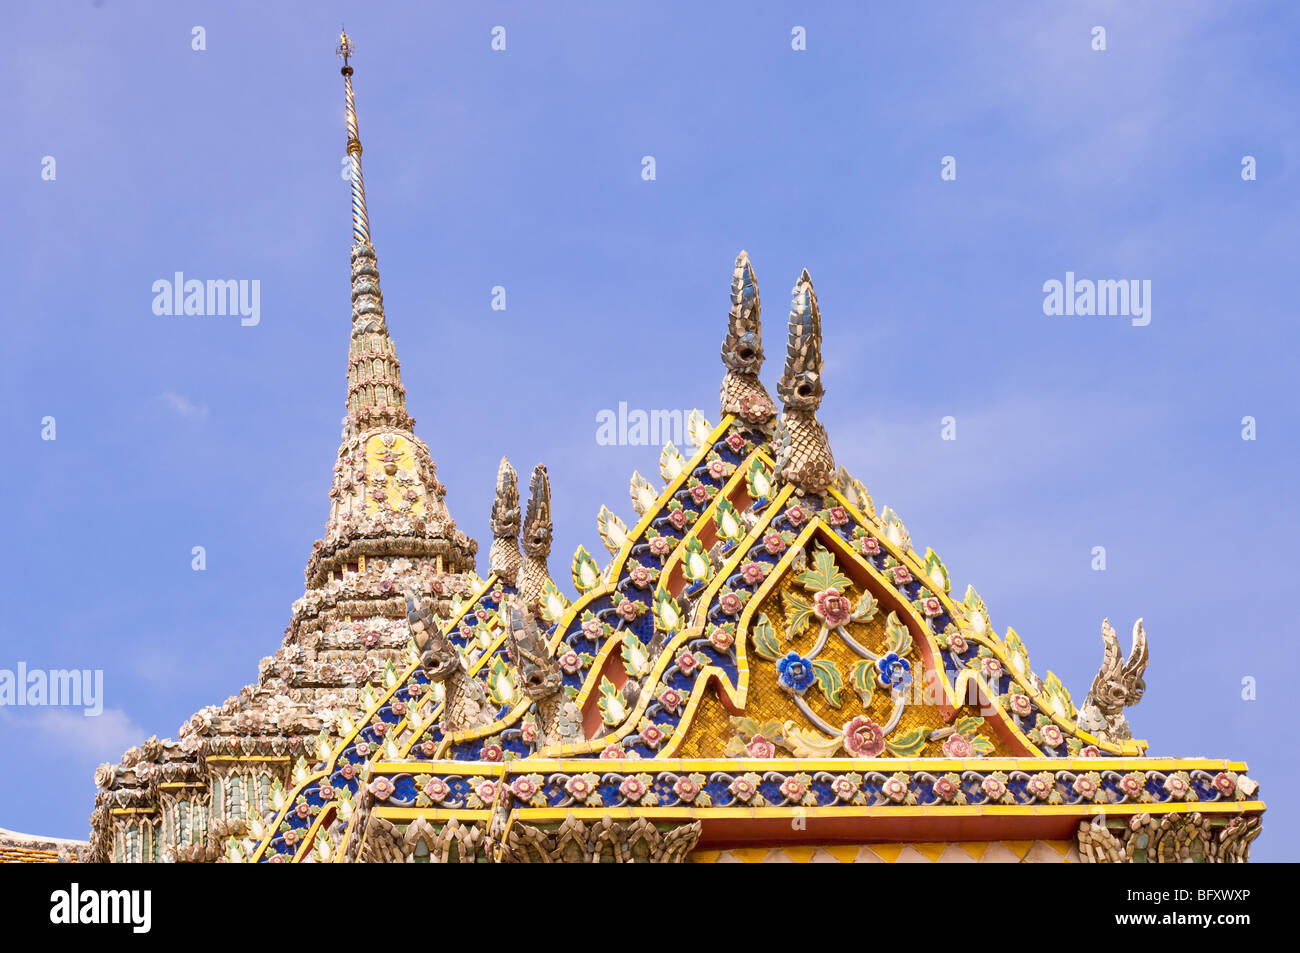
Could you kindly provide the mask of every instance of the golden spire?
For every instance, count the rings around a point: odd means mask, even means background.
[[[370,240],[361,165],[362,146],[360,141],[352,81],[353,68],[348,63],[355,50],[346,32],[341,31],[336,53],[344,62],[341,72],[345,80],[346,118],[348,136],[347,151],[349,158],[352,201],[354,244],[369,245]]]
[[[399,362],[387,329],[376,257],[370,238],[361,167],[362,148],[359,138],[350,61],[356,50],[345,32],[341,32],[336,52],[344,62],[341,72],[345,80],[347,141],[352,197],[353,243],[351,250],[352,341],[349,358],[348,434],[377,425],[394,426],[409,430],[413,423],[405,408],[405,390],[401,383]]]

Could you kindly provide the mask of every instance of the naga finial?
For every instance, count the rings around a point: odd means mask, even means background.
[[[460,664],[460,657],[455,647],[445,638],[427,606],[414,594],[407,592],[405,596],[408,626],[412,638],[421,654],[420,663],[432,680],[443,680]]]
[[[786,410],[796,409],[814,411],[819,407],[824,391],[822,380],[823,361],[821,350],[822,341],[821,320],[816,294],[809,273],[804,269],[793,290],[786,361],[777,389]]]
[[[489,703],[481,683],[468,670],[456,645],[443,635],[431,614],[418,597],[408,592],[406,596],[408,626],[420,655],[420,665],[429,681],[442,683],[445,695],[443,704],[444,724],[449,733],[472,729],[490,723],[496,715]]]
[[[550,554],[553,534],[549,479],[545,464],[538,464],[533,470],[530,480],[530,494],[524,518],[521,541],[524,557],[516,586],[524,605],[529,611],[536,612],[546,584],[550,582],[547,559]]]
[[[526,556],[545,558],[550,554],[553,531],[549,479],[545,465],[539,463],[534,469],[530,478],[529,497],[523,527],[522,547]]]
[[[507,634],[507,650],[523,691],[535,705],[537,733],[536,744],[539,749],[558,744],[572,743],[582,739],[582,718],[580,710],[568,697],[563,688],[563,674],[558,662],[550,653],[535,611],[522,596],[507,596],[501,609]]]
[[[489,571],[496,574],[501,581],[513,585],[522,561],[518,543],[521,516],[517,476],[507,457],[503,456],[500,462],[490,520],[491,529],[494,537],[489,552]]]
[[[784,405],[774,439],[777,449],[775,476],[779,484],[793,484],[800,495],[807,493],[820,494],[834,481],[836,468],[825,430],[815,416],[825,390],[822,381],[821,320],[816,294],[810,276],[804,269],[793,290],[786,361],[777,389]]]
[[[536,617],[518,597],[506,596],[505,617],[507,632],[507,649],[509,657],[519,676],[520,686],[533,701],[538,701],[559,691],[562,683],[562,673],[557,662],[549,654]]]
[[[1148,649],[1142,619],[1138,619],[1133,628],[1131,650],[1127,661],[1122,656],[1117,634],[1106,618],[1101,626],[1104,651],[1103,662],[1080,711],[1078,721],[1079,727],[1105,741],[1123,741],[1133,738],[1123,709],[1135,705],[1141,700],[1145,690],[1143,675],[1148,663]]]
[[[764,355],[761,340],[761,305],[756,277],[746,251],[742,250],[736,259],[731,286],[731,307],[728,317],[728,325],[721,352],[722,360],[727,370],[722,386],[721,410],[724,415],[733,414],[751,423],[765,423],[775,414],[775,404],[758,378]]]

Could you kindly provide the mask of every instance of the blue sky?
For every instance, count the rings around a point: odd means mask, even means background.
[[[692,4],[468,3],[425,5],[101,3],[28,4],[8,12],[1,171],[7,275],[0,490],[9,501],[0,668],[103,668],[106,713],[0,709],[0,827],[84,838],[96,765],[255,680],[257,660],[278,648],[312,540],[322,535],[345,395],[350,230],[341,80],[333,50],[341,21],[351,32],[372,233],[416,432],[429,444],[457,523],[486,546],[496,460],[549,464],[555,500],[557,577],[579,543],[601,554],[594,516],[602,502],[629,518],[628,475],[656,471],[658,448],[596,445],[596,413],[617,406],[700,409],[714,422],[732,258],[747,248],[766,304],[769,387],[778,375],[789,290],[804,266],[815,280],[824,320],[827,395],[821,413],[840,461],[945,559],[959,592],[974,582],[1000,631],[1018,630],[1040,675],[1051,668],[1081,701],[1101,659],[1100,620],[1108,615],[1123,637],[1142,615],[1152,644],[1146,700],[1129,717],[1154,754],[1245,758],[1270,807],[1256,859],[1300,857],[1291,700],[1295,692],[1297,471],[1295,275],[1300,9],[1286,3]],[[174,274],[261,281],[261,321],[153,315],[151,283]],[[1152,320],[1043,315],[1043,284],[1066,275],[1152,281]],[[956,417],[958,440],[940,440],[940,418]],[[506,26],[507,51],[490,50],[493,26]],[[207,571],[190,570],[193,546],[206,547]],[[940,180],[942,156],[956,157],[957,179]],[[1244,155],[1256,157],[1258,180],[1241,180]],[[1093,546],[1106,547],[1107,571],[1091,570]],[[1107,28],[1105,52],[1090,49],[1093,26]],[[1243,416],[1257,418],[1257,440],[1241,439]],[[507,288],[507,310],[490,309],[495,285]],[[792,27],[806,28],[807,50],[791,50]],[[206,51],[190,49],[193,26],[205,27]],[[43,417],[56,418],[57,440],[41,440]],[[656,180],[641,179],[644,155],[656,157]]]

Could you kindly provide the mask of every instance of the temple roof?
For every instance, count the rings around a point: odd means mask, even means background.
[[[1102,665],[1087,697],[1079,704],[1052,671],[1036,674],[1023,639],[1010,627],[1001,636],[975,588],[958,593],[935,549],[918,550],[898,513],[874,503],[864,483],[836,464],[831,439],[816,415],[826,394],[821,337],[838,333],[833,315],[826,325],[807,269],[794,281],[776,403],[761,380],[764,354],[758,279],[745,251],[734,260],[723,340],[719,421],[692,412],[687,453],[669,443],[659,455],[659,484],[632,474],[630,522],[600,505],[595,521],[610,559],[603,565],[581,546],[567,565],[576,598],[565,596],[551,574],[551,482],[584,466],[580,458],[535,465],[522,507],[518,475],[504,456],[497,471],[488,577],[472,573],[477,544],[454,527],[428,449],[414,434],[386,317],[366,207],[348,37],[342,35],[354,237],[347,422],[335,469],[325,536],[315,544],[283,646],[239,697],[198,712],[175,741],[152,739],[99,771],[95,843],[108,813],[138,810],[163,786],[200,788],[205,772],[268,756],[287,766],[269,789],[270,812],[223,828],[225,860],[336,861],[366,856],[368,838],[444,821],[440,837],[489,838],[504,857],[552,835],[535,826],[652,818],[707,824],[704,843],[738,843],[788,832],[791,807],[817,812],[835,838],[861,836],[864,822],[882,839],[1060,838],[1101,810],[1124,817],[1155,806],[1225,818],[1262,810],[1255,784],[1234,761],[1147,759],[1147,742],[1133,739],[1124,712],[1143,696],[1147,638],[1138,619],[1127,660],[1108,621],[1102,624]]]
[[[519,597],[527,573],[490,575],[470,598],[457,601],[440,634],[462,664],[432,668],[411,645],[405,666],[393,666],[339,739],[322,736],[316,759],[299,759],[277,816],[257,828],[261,839],[230,843],[230,859],[340,859],[357,856],[371,824],[435,817],[506,824],[587,817],[714,817],[718,840],[762,839],[764,810],[787,826],[790,805],[825,811],[828,818],[877,817],[890,838],[937,839],[972,832],[969,810],[999,804],[1010,821],[978,820],[978,836],[1063,837],[1100,805],[1120,816],[1142,804],[1197,804],[1200,811],[1259,809],[1243,764],[1147,759],[1147,743],[1131,738],[1123,710],[1140,698],[1147,643],[1139,619],[1128,663],[1108,622],[1103,624],[1103,664],[1088,699],[1080,706],[1054,673],[1035,674],[1024,642],[1012,628],[1000,636],[974,587],[956,597],[947,568],[934,549],[917,550],[897,512],[876,506],[862,482],[834,464],[829,439],[815,416],[822,397],[821,313],[806,270],[793,288],[780,415],[753,399],[712,426],[698,410],[690,418],[691,454],[667,445],[660,456],[661,487],[634,473],[630,491],[638,517],[631,528],[608,507],[599,507],[598,528],[612,559],[603,567],[581,546],[568,567],[577,598],[570,601],[549,577],[549,476],[538,467],[524,524],[524,552],[538,570]],[[742,339],[748,356],[761,355],[757,283],[744,252],[736,261],[724,361],[723,407],[736,407],[737,384],[763,396],[759,360],[728,360]],[[519,661],[520,613],[535,610],[545,635],[524,679]],[[509,475],[499,478],[497,513],[519,511]],[[930,812],[922,829],[907,819],[912,805],[952,816],[948,826]],[[725,822],[737,808],[751,820],[744,829]],[[517,523],[494,521],[498,545]],[[539,689],[551,671],[551,694]]]

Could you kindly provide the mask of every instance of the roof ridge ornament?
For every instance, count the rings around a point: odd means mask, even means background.
[[[500,611],[507,634],[507,651],[523,692],[536,706],[537,747],[541,748],[560,743],[571,743],[581,740],[581,712],[568,698],[563,689],[563,673],[558,662],[550,654],[543,633],[544,627],[518,596],[506,596]]]
[[[1142,698],[1146,688],[1143,675],[1148,663],[1147,638],[1140,617],[1133,627],[1131,651],[1126,661],[1122,655],[1117,634],[1106,618],[1102,624],[1102,637],[1104,645],[1104,658],[1098,673],[1095,677],[1079,713],[1078,726],[1104,741],[1117,742],[1131,739],[1132,735],[1124,713],[1124,708],[1136,705]]]
[[[774,440],[778,449],[775,471],[777,482],[794,484],[798,493],[821,493],[835,478],[836,468],[825,430],[815,415],[824,394],[821,319],[816,294],[808,271],[804,268],[792,292],[786,361],[777,389],[784,406]]]
[[[521,516],[517,474],[507,457],[503,455],[499,465],[494,498],[490,518],[493,540],[489,552],[489,573],[495,573],[502,582],[513,585],[516,580],[522,561],[518,540],[521,524]]]
[[[721,411],[723,415],[732,414],[752,424],[767,424],[775,414],[775,404],[758,377],[762,367],[764,355],[761,340],[761,304],[756,277],[746,251],[742,250],[736,258],[731,285],[731,306],[728,316],[728,325],[721,352],[723,364],[727,369],[721,388]]]
[[[540,615],[540,605],[547,583],[553,585],[547,565],[553,538],[549,476],[545,464],[538,463],[530,476],[529,498],[523,524],[521,542],[524,556],[517,578],[516,587],[525,609]]]

